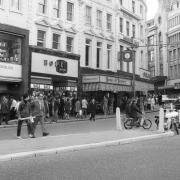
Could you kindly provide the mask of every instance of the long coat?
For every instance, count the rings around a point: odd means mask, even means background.
[[[96,103],[92,103],[92,101],[89,105],[89,113],[93,114],[94,116],[96,113]]]

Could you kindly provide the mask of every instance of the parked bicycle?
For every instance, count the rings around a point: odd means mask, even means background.
[[[151,120],[147,119],[148,118],[144,119],[142,126],[139,120],[136,121],[134,118],[128,117],[127,117],[124,123],[125,130],[126,129],[132,129],[134,127],[143,127],[145,129],[150,129],[152,125],[152,124]]]

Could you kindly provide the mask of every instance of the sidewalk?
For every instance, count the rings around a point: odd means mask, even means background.
[[[7,161],[16,159],[21,158],[32,157],[36,157],[44,155],[65,153],[71,151],[83,150],[93,148],[103,147],[110,146],[119,145],[141,141],[172,136],[175,134],[172,132],[161,133],[154,128],[152,128],[149,130],[145,130],[142,128],[134,128],[131,130],[125,130],[119,131],[115,129],[115,118],[110,119],[103,119],[96,122],[85,122],[65,123],[63,127],[66,128],[63,133],[59,131],[59,134],[45,137],[40,136],[34,139],[28,138],[20,139],[0,140],[0,146],[1,144],[0,153],[0,161]],[[72,125],[77,131],[71,131]],[[104,126],[104,128],[100,129],[101,126]]]
[[[44,155],[62,153],[71,151],[102,147],[131,143],[141,141],[170,136],[172,136],[175,134],[172,132],[160,133],[156,131],[138,130],[131,130],[117,131],[113,131],[95,132],[90,133],[78,134],[71,134],[67,135],[55,136],[43,137],[35,139],[5,140],[0,142],[1,146],[0,151],[0,161],[6,161],[20,158],[31,157],[35,157]]]
[[[69,120],[65,119],[61,120],[58,120],[57,123],[66,123],[70,122],[83,121],[87,121],[88,119],[89,118],[83,119],[77,119],[74,117],[70,117],[70,118]],[[4,128],[15,127],[18,125],[14,122],[9,122],[9,123],[8,125],[4,124],[0,125],[0,128]],[[102,114],[98,115],[96,115],[96,120],[100,119],[104,119],[104,115]],[[107,119],[110,118],[115,118],[116,114],[110,114],[112,115],[107,115]],[[156,109],[152,111],[147,111],[144,113],[148,113],[147,114],[159,111],[159,109]],[[48,119],[45,123],[47,124],[51,124],[50,119]],[[124,113],[121,113],[122,118],[124,115]],[[25,122],[24,124],[23,122],[23,126],[26,126]]]

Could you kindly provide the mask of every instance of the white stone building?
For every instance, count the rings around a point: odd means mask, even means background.
[[[145,33],[145,25],[147,8],[145,0],[107,0],[103,1],[97,0],[30,0],[26,1],[18,0],[2,0],[3,3],[0,9],[0,13],[3,13],[0,22],[4,24],[9,24],[28,29],[29,31],[29,36],[31,71],[30,82],[31,88],[49,89],[53,89],[58,91],[63,90],[77,90],[81,84],[84,92],[92,92],[102,91],[106,93],[132,92],[132,62],[128,63],[120,61],[119,54],[121,50],[133,47],[136,52],[135,55],[136,65],[135,69],[136,77],[136,91],[147,91],[153,87],[148,81],[144,80],[149,78],[148,64],[146,60]],[[7,3],[12,2],[16,8],[20,7],[17,12],[12,14]]]

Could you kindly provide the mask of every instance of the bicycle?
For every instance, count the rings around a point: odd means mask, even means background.
[[[139,120],[137,121],[135,121],[135,119],[130,117],[126,117],[126,119],[124,123],[124,128],[127,129],[132,129],[134,127],[143,127],[145,129],[150,129],[152,125],[152,124],[151,120],[147,119],[144,119],[143,122],[142,126]]]

